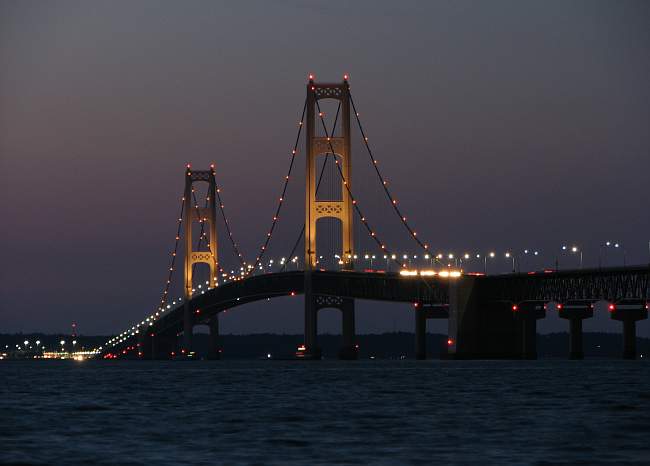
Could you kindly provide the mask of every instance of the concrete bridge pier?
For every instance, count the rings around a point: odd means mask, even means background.
[[[449,304],[422,305],[421,303],[414,303],[415,331],[415,358],[418,360],[424,360],[427,358],[426,339],[426,325],[428,319],[445,319],[449,318]]]
[[[485,298],[486,293],[478,279],[483,277],[464,276],[450,282],[449,289],[449,304],[448,357],[454,359],[517,359],[521,357],[521,352],[517,345],[518,323],[513,314],[510,303],[490,300]]]
[[[590,301],[571,301],[564,304],[559,304],[559,317],[563,319],[569,320],[570,334],[569,355],[569,359],[584,359],[583,344],[583,320],[589,318],[593,317],[593,303]]]
[[[515,317],[519,322],[520,327],[519,334],[519,346],[522,359],[537,359],[536,342],[537,342],[536,321],[546,316],[545,306],[543,302],[535,301],[527,301],[512,305],[512,310]]]
[[[609,308],[612,319],[623,322],[623,359],[636,359],[637,352],[636,345],[636,321],[647,319],[648,315],[648,304],[643,301],[637,300],[630,300],[614,304],[610,304]]]
[[[426,317],[423,311],[416,305],[414,314],[415,320],[415,358],[418,360],[425,360],[427,355],[426,354]]]
[[[207,355],[207,359],[212,360],[219,360],[221,357],[221,344],[219,332],[219,314],[217,313],[208,321],[209,333],[209,346]]]
[[[183,333],[181,349],[181,354],[186,356],[190,354],[193,350],[193,336],[194,316],[188,299],[186,299],[184,304],[183,313]]]
[[[354,300],[350,299],[342,299],[341,301],[340,307],[342,314],[341,320],[342,324],[342,335],[343,345],[339,352],[338,359],[347,360],[356,360],[358,357],[358,346],[356,343],[355,318],[355,311]]]
[[[304,301],[304,343],[305,349],[304,358],[312,360],[320,360],[322,356],[320,347],[318,346],[317,329],[317,314],[318,310],[316,297],[313,293],[313,289],[311,275],[310,271],[306,269],[305,274],[304,288],[305,286]]]

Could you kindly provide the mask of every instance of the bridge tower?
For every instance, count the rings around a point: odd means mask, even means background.
[[[318,310],[326,307],[339,309],[342,313],[343,347],[338,356],[343,359],[356,359],[355,332],[355,312],[353,299],[327,296],[320,296],[312,290],[312,273],[317,263],[316,239],[318,219],[327,217],[339,219],[341,223],[342,247],[340,254],[344,269],[353,269],[353,209],[352,200],[348,190],[351,186],[350,98],[347,77],[340,83],[316,83],[311,75],[307,87],[306,150],[305,254],[305,344],[308,355],[313,358],[320,358],[320,349],[317,342],[317,316]],[[340,168],[345,182],[341,181],[341,200],[316,200],[316,178],[317,156],[333,153],[341,159]],[[316,112],[317,101],[322,99],[334,99],[340,101],[342,118],[341,123],[342,133],[341,137],[333,137],[333,133],[325,136],[316,136],[318,123]]]
[[[210,271],[209,286],[211,288],[217,285],[218,275],[217,263],[218,257],[216,223],[216,191],[215,170],[213,165],[207,170],[192,170],[188,163],[185,174],[184,205],[183,216],[185,243],[184,274],[184,295],[185,299],[183,321],[183,341],[181,351],[184,355],[193,351],[192,345],[193,329],[195,322],[194,311],[190,305],[193,287],[193,264],[198,263],[207,263]],[[204,225],[203,232],[208,234],[209,250],[200,251],[193,249],[193,227],[195,222]],[[196,208],[193,202],[193,185],[198,182],[205,182],[209,184],[207,199],[207,206]],[[218,325],[210,325],[210,328],[218,328]],[[212,319],[218,319],[217,314]]]

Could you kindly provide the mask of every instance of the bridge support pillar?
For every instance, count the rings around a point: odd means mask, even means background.
[[[350,299],[342,299],[340,306],[342,314],[342,335],[343,345],[339,352],[339,359],[346,360],[356,360],[358,357],[358,347],[356,343],[355,318],[355,311],[354,300]]]
[[[518,359],[522,355],[517,345],[518,335],[518,326],[513,314],[510,303],[490,301],[484,298],[485,293],[481,288],[480,277],[464,276],[450,282],[449,295],[449,308],[448,357],[454,359]]]
[[[187,299],[184,304],[183,317],[183,334],[181,351],[181,355],[189,356],[193,351],[193,336],[194,316],[192,312],[192,309]]]
[[[582,323],[583,319],[574,318],[569,320],[570,328],[569,358],[570,359],[584,359],[583,344],[583,327]]]
[[[537,359],[536,342],[537,344],[536,321],[545,317],[546,315],[544,303],[535,301],[527,301],[511,306],[516,319],[520,322],[520,343],[521,359]]]
[[[583,320],[589,318],[593,317],[593,303],[590,301],[572,301],[561,305],[559,311],[559,317],[563,319],[569,320],[570,331],[569,354],[569,359],[574,359],[579,360],[584,359],[583,344]]]
[[[615,305],[610,305],[611,318],[623,322],[623,359],[636,359],[637,352],[636,345],[636,321],[647,319],[648,315],[648,305],[643,301],[629,302],[619,303]]]
[[[425,314],[419,307],[415,307],[414,318],[415,316],[415,358],[418,360],[425,360],[427,355],[426,352],[426,318]]]
[[[221,348],[219,330],[219,314],[215,314],[208,322],[209,330],[209,346],[207,356],[208,360],[219,360],[221,356]]]
[[[317,360],[321,359],[321,351],[317,340],[317,313],[318,309],[316,303],[316,297],[313,293],[313,283],[311,270],[307,269],[304,274],[304,343],[305,349],[304,358],[307,359]]]

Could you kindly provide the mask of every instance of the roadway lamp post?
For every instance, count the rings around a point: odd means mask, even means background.
[[[563,245],[561,249],[566,252],[568,251],[569,252],[575,254],[579,254],[579,266],[581,270],[583,267],[583,253],[581,249],[576,246],[573,246],[569,248],[567,245]],[[556,271],[558,268],[558,261],[556,257]]]
[[[606,241],[605,243],[600,245],[599,250],[599,269],[602,265],[602,263],[606,258],[606,252],[611,248],[618,249],[622,246],[618,242]],[[623,260],[625,266],[626,261],[625,252],[623,249]],[[649,243],[649,251],[650,249],[650,241]],[[603,256],[605,257],[600,257]]]
[[[506,252],[505,254],[505,258],[513,260],[512,261],[512,273],[515,273],[516,271],[515,263],[516,265],[515,259],[515,255],[510,253],[511,252]]]
[[[463,258],[465,261],[469,261],[470,257],[470,254],[466,253],[460,258],[459,257],[460,266],[461,270],[463,266]]]
[[[490,258],[494,258],[495,256],[495,252],[490,252],[484,255],[484,274],[487,274],[487,261],[488,255]]]
[[[579,253],[579,259],[580,269],[584,268],[583,267],[583,253],[581,248],[580,250],[577,246],[573,246],[571,249],[571,252],[575,254],[575,253]]]

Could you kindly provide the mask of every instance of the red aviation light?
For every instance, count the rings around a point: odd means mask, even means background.
[[[560,303],[558,304],[557,305],[557,310],[561,310],[563,307],[564,306]]]
[[[512,305],[512,311],[516,312],[517,310],[518,312],[518,307],[515,303],[515,305]]]
[[[452,346],[454,343],[453,339],[452,338],[448,338],[447,343],[448,346]]]
[[[608,306],[609,311],[611,312],[615,311],[616,307],[614,303],[610,303]]]

